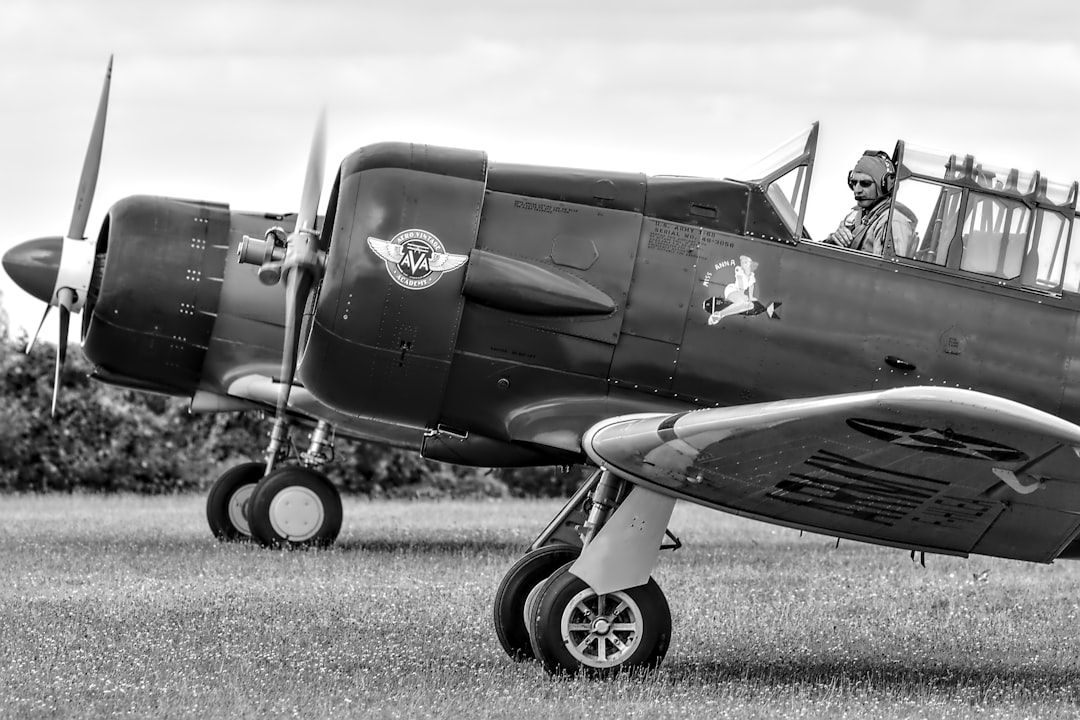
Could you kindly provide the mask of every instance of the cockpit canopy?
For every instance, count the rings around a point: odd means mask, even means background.
[[[811,126],[789,139],[738,175],[761,187],[794,238],[803,238],[808,194],[816,151],[819,125],[815,122]]]
[[[915,228],[910,241],[885,244],[885,259],[913,261],[993,283],[1057,295],[1063,292],[1080,293],[1080,239],[1070,245],[1075,223],[1079,184],[1052,180],[1037,172],[997,166],[968,155],[949,154],[898,142],[892,156],[897,172],[892,213],[902,212]],[[809,188],[817,148],[818,126],[816,122],[737,175],[761,188],[794,238],[808,238],[803,229]]]
[[[1067,270],[1066,256],[1077,205],[1077,185],[1053,181],[1036,172],[989,165],[970,155],[951,155],[899,142],[896,147],[897,183],[893,213],[899,206],[917,217],[917,234],[908,246],[894,248],[895,257],[905,258],[994,279],[997,284],[1018,286],[1057,294],[1064,288],[1076,292],[1076,277],[1066,281]]]

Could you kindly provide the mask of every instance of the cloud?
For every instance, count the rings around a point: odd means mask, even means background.
[[[6,0],[0,4],[0,100],[5,132],[0,135],[0,196],[13,212],[0,249],[25,237],[61,232],[67,220],[107,56],[117,55],[105,154],[91,224],[119,197],[138,192],[214,199],[245,209],[283,210],[294,205],[312,126],[321,104],[329,105],[330,165],[358,146],[382,140],[404,140],[485,149],[494,161],[720,176],[733,173],[815,119],[823,123],[810,209],[827,224],[848,205],[842,180],[854,157],[869,146],[890,149],[897,138],[1067,177],[1080,176],[1080,152],[1071,141],[1080,104],[1080,57],[1067,29],[1077,25],[1080,7],[1064,2],[971,1],[890,3],[787,0],[728,1],[558,0],[523,6],[492,0],[403,0],[377,4],[316,0],[142,2],[135,0]]]

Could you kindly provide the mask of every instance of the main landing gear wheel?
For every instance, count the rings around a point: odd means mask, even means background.
[[[534,652],[551,675],[586,673],[597,675],[613,674],[632,668],[654,668],[660,664],[669,646],[672,625],[669,606],[660,588],[652,578],[642,586],[598,596],[584,581],[569,572],[569,563],[554,573],[539,590],[536,613],[530,629]]]
[[[494,604],[494,623],[499,642],[510,657],[517,662],[535,658],[528,630],[530,620],[527,600],[535,598],[537,590],[554,571],[577,558],[581,551],[579,548],[559,543],[541,547],[530,551],[520,558],[503,577],[496,594]]]
[[[249,501],[248,518],[253,536],[265,546],[324,547],[332,544],[340,531],[342,520],[342,506],[339,492],[324,474],[313,469],[296,466],[284,466],[273,471],[259,482]]]
[[[246,506],[258,482],[263,477],[265,464],[251,462],[232,467],[220,476],[215,482],[208,493],[206,511],[208,523],[215,537],[222,541],[234,541],[250,539],[252,535],[247,518]]]

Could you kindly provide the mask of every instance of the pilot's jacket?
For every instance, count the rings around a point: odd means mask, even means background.
[[[915,231],[916,218],[910,209],[900,203],[895,203],[891,226],[891,233],[887,232],[890,202],[882,200],[867,210],[855,205],[838,227],[846,227],[852,232],[853,238],[850,249],[882,255],[887,242],[891,240],[896,256],[909,256]]]

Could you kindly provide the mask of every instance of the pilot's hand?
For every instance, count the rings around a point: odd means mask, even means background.
[[[846,227],[840,227],[829,236],[829,242],[844,247],[850,247],[853,241],[853,235],[850,229]]]

